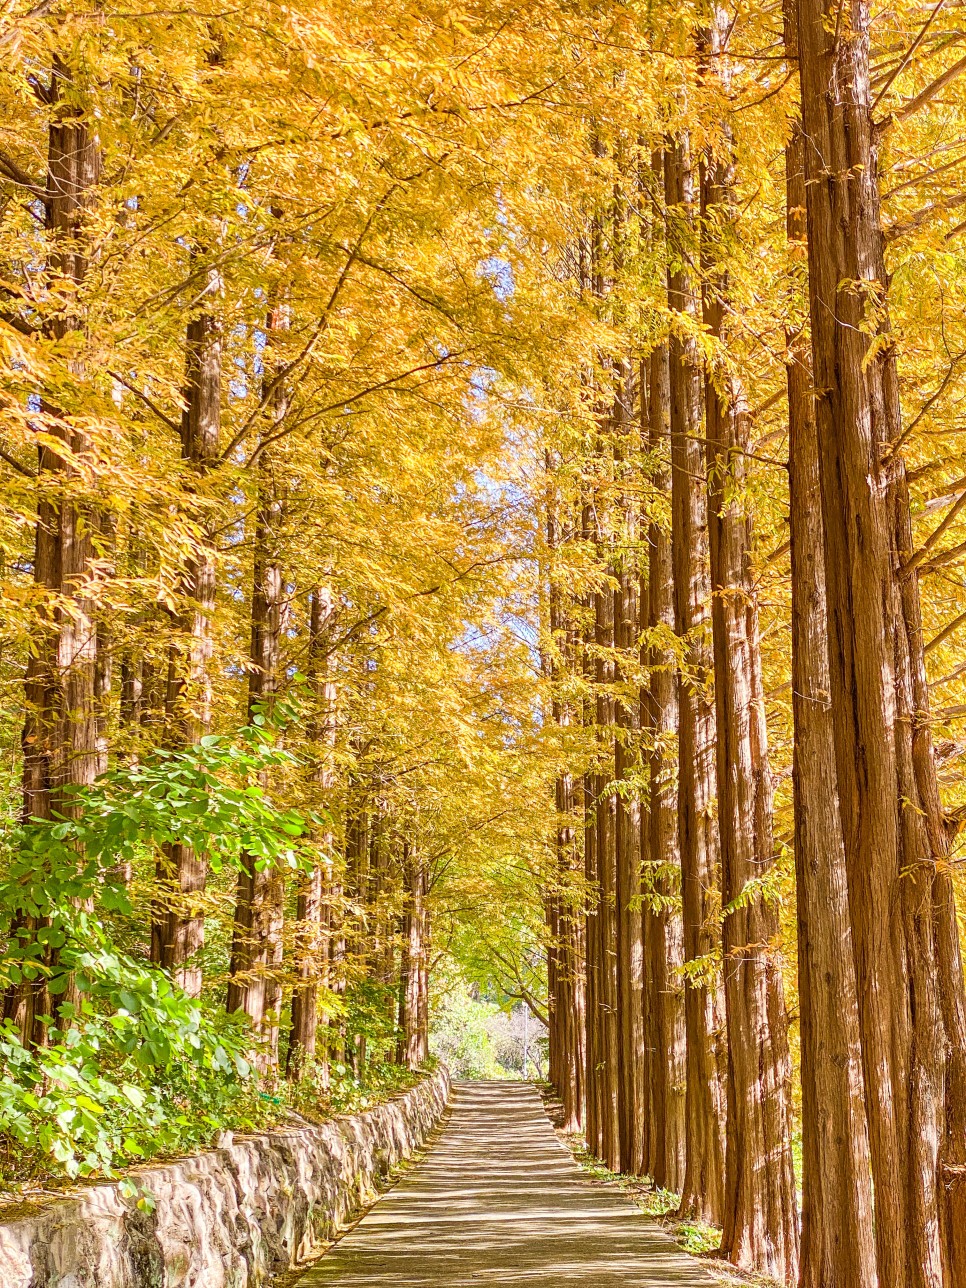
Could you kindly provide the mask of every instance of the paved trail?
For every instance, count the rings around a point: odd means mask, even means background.
[[[518,1082],[455,1083],[450,1119],[426,1159],[375,1205],[362,1221],[300,1280],[297,1288],[395,1288],[409,1284],[429,1288],[482,1288],[486,1285],[601,1288],[712,1288],[713,1281],[622,1193],[590,1183],[557,1139],[533,1087]]]

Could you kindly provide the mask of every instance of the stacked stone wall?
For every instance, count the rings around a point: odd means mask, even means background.
[[[128,1174],[147,1201],[125,1196],[120,1183],[100,1184],[48,1203],[21,1206],[0,1225],[0,1288],[257,1288],[309,1257],[337,1233],[351,1213],[372,1195],[377,1181],[421,1146],[444,1112],[449,1092],[449,1075],[442,1069],[426,1077],[406,1093],[364,1112],[318,1125],[235,1138],[222,1147],[194,1157],[137,1169]]]

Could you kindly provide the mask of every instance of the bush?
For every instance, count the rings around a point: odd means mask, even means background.
[[[185,996],[161,969],[120,948],[113,934],[134,912],[119,867],[176,841],[204,850],[213,868],[240,863],[242,854],[256,855],[258,864],[296,864],[305,825],[297,814],[276,809],[257,781],[266,768],[291,759],[273,747],[267,734],[258,728],[244,729],[236,742],[211,737],[182,753],[160,752],[138,765],[111,771],[90,788],[72,792],[70,816],[12,826],[5,836],[6,878],[0,885],[0,988],[32,990],[49,999],[50,1014],[39,1017],[44,1040],[28,1045],[10,1020],[0,1025],[0,1133],[8,1145],[3,1181],[16,1182],[41,1172],[72,1177],[111,1173],[119,1164],[202,1145],[224,1126],[249,1127],[271,1115],[270,1103],[259,1095],[248,1057],[253,1041],[245,1021]]]

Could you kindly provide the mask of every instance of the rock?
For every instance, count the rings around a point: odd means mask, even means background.
[[[323,1123],[245,1137],[224,1133],[224,1146],[195,1157],[137,1169],[127,1175],[154,1202],[137,1207],[137,1197],[124,1198],[117,1183],[92,1186],[68,1198],[18,1212],[17,1219],[0,1225],[0,1288],[257,1288],[277,1273],[297,1265],[339,1230],[350,1213],[373,1192],[374,1181],[419,1147],[442,1114],[449,1094],[449,1073],[439,1070],[399,1097],[360,1114]]]

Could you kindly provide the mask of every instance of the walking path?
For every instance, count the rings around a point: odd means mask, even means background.
[[[481,1288],[486,1285],[603,1288],[709,1288],[714,1282],[621,1192],[590,1183],[556,1137],[534,1088],[520,1082],[455,1083],[450,1118],[426,1159],[375,1205],[356,1227],[299,1280],[298,1288],[399,1288],[408,1284],[427,1288]]]

